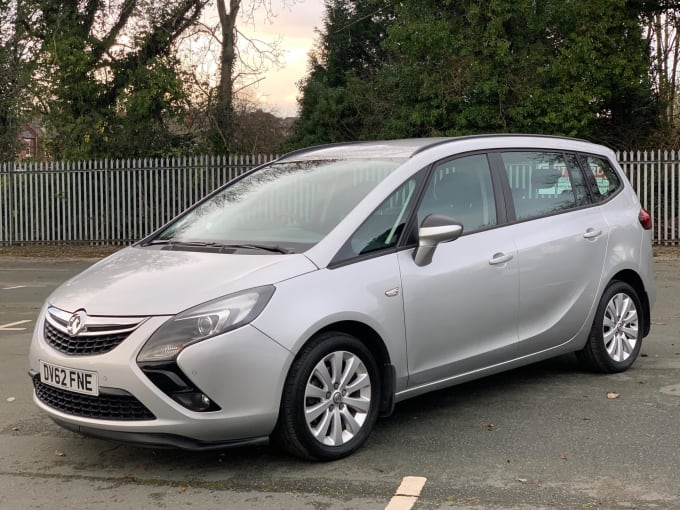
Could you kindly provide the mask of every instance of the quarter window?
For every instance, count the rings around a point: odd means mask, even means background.
[[[379,205],[356,231],[343,247],[335,258],[336,262],[347,260],[358,256],[375,252],[394,247],[397,243],[413,208],[418,180],[414,177],[404,183]]]
[[[561,153],[541,152],[508,152],[501,155],[511,188],[515,210],[516,219],[523,220],[558,213],[575,207],[585,200],[585,189],[581,186],[577,186],[576,191],[570,178],[566,157]]]
[[[592,177],[596,185],[591,188],[596,200],[601,201],[613,194],[620,188],[621,183],[616,173],[609,162],[605,159],[594,156],[584,156],[586,170]]]
[[[431,214],[447,216],[461,223],[465,232],[483,229],[497,224],[496,209],[490,170],[487,155],[474,155],[451,160],[436,166],[418,212],[418,224],[420,225],[425,217]]]

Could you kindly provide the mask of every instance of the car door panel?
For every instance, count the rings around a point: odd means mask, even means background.
[[[415,265],[411,250],[400,252],[399,259],[402,281],[409,366],[409,388],[476,370],[504,361],[507,348],[517,341],[517,325],[518,268],[513,239],[501,228],[464,236],[452,242],[439,244],[430,264],[421,268]],[[490,263],[497,253],[513,256],[506,261],[495,265]]]
[[[571,339],[581,330],[585,320],[595,303],[602,273],[604,257],[607,249],[608,227],[597,206],[549,217],[537,219],[511,226],[518,248],[519,284],[520,295],[519,304],[519,348],[521,352],[528,353],[553,347]]]
[[[521,221],[509,226],[517,246],[519,277],[519,290],[518,353],[524,355],[552,348],[570,340],[583,330],[584,323],[596,301],[607,250],[609,227],[599,208],[595,206],[585,184],[585,180],[574,155],[557,152],[528,150],[501,153],[501,159],[509,182],[516,219]]]
[[[498,227],[499,217],[504,217],[504,204],[502,200],[486,154],[471,154],[441,162],[434,166],[417,213],[419,225],[432,213],[463,225],[463,235],[454,241],[439,243],[429,264],[418,266],[413,259],[413,250],[399,252],[399,261],[402,278],[409,366],[409,388],[448,378],[504,361],[507,349],[517,341],[518,268],[514,241],[503,226]]]

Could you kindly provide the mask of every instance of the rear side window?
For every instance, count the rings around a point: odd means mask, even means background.
[[[574,185],[571,180],[568,162],[564,154],[560,153],[531,151],[533,152],[507,152],[501,154],[506,173],[509,181],[515,208],[516,220],[522,220],[554,214],[574,208],[588,202],[587,193],[583,185],[582,180]]]
[[[591,183],[591,190],[596,201],[601,201],[605,200],[610,196],[616,193],[621,188],[621,182],[618,176],[608,160],[597,156],[583,156],[585,169],[588,174],[589,180]]]

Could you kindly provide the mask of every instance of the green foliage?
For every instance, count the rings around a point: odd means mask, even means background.
[[[371,118],[365,115],[371,108],[370,99],[371,93],[369,85],[356,77],[348,76],[343,85],[334,87],[326,87],[321,83],[314,81],[310,81],[306,88],[302,104],[303,115],[296,124],[296,136],[293,143],[302,146],[312,145],[329,141],[340,141],[361,139],[366,136],[365,124]]]
[[[68,93],[52,103],[53,107],[57,104],[60,115],[50,115],[46,117],[50,127],[54,129],[55,135],[50,141],[52,154],[61,154],[63,159],[88,159],[102,157],[125,157],[164,156],[176,153],[182,146],[183,140],[179,134],[183,112],[184,91],[182,82],[176,70],[175,63],[160,59],[147,66],[132,69],[126,77],[126,85],[111,104],[101,104],[99,108],[92,108],[107,90],[96,83],[81,81],[77,87],[64,87],[63,91]]]
[[[21,27],[17,22],[17,5],[11,0],[0,0],[0,161],[9,161],[15,159],[19,149],[19,130],[22,123],[27,120],[25,92],[30,70],[28,66],[23,64],[21,58],[23,48]]]
[[[355,23],[354,16],[365,2],[330,2],[320,46],[329,50],[312,62],[312,70],[303,87],[300,120],[296,127],[296,144],[354,139],[467,134],[485,132],[531,132],[583,137],[619,146],[641,144],[654,128],[659,114],[648,75],[649,63],[648,46],[642,35],[639,19],[641,6],[624,0],[461,0],[457,1],[405,0],[381,8],[394,14],[379,18],[383,36],[371,40],[378,58],[364,66],[352,66],[352,56],[341,50],[331,55],[334,46],[323,42],[337,37],[338,25]],[[349,13],[338,22],[335,5],[355,6],[340,12]],[[336,68],[345,69],[340,78],[330,71]],[[352,130],[339,129],[347,124]]]
[[[12,60],[8,50],[4,45],[0,44],[0,161],[6,161],[13,160],[16,156],[18,149],[18,138],[19,122],[16,102],[17,98],[16,75],[13,71]]]
[[[317,49],[310,59],[310,73],[300,86],[303,92],[300,102],[301,114],[295,126],[293,138],[288,142],[288,147],[302,146],[326,142],[373,138],[375,103],[377,99],[374,87],[376,75],[388,53],[382,43],[387,38],[387,30],[393,18],[389,0],[327,0],[324,27],[317,45]]]
[[[87,159],[105,157],[157,156],[170,154],[182,147],[182,138],[177,135],[182,122],[180,107],[185,98],[178,62],[170,56],[173,43],[185,29],[195,22],[205,4],[205,0],[123,0],[112,2],[58,2],[54,0],[26,0],[33,11],[32,36],[38,46],[39,77],[44,77],[39,94],[42,107],[42,119],[49,133],[48,148],[53,158],[62,159]]]

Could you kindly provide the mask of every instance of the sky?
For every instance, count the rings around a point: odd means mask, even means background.
[[[265,21],[261,15],[256,17],[255,26],[245,24],[240,20],[239,29],[248,35],[266,41],[280,40],[280,46],[283,51],[283,66],[279,69],[270,69],[252,91],[265,110],[282,117],[295,116],[297,112],[297,101],[298,91],[296,83],[307,74],[308,53],[313,47],[316,36],[315,29],[321,26],[324,9],[324,0],[298,0],[294,3],[289,0],[272,0],[272,8],[276,17],[271,18],[272,23]]]

